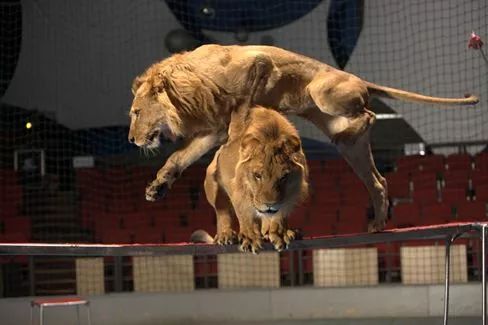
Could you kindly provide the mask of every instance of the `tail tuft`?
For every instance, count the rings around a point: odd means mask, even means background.
[[[464,94],[464,97],[469,100],[469,104],[475,104],[479,103],[479,99],[478,97],[468,93]]]
[[[200,229],[193,232],[190,237],[190,242],[195,243],[200,243],[213,244],[214,242],[213,236],[212,238],[209,234],[209,233],[202,229]]]

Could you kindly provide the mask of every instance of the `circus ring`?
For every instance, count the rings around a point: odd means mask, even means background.
[[[436,240],[445,242],[444,278],[443,309],[443,324],[448,324],[449,316],[449,310],[451,263],[451,246],[457,239],[469,236],[480,239],[481,247],[481,302],[482,324],[486,324],[486,245],[487,223],[451,223],[440,225],[410,228],[395,229],[373,234],[366,233],[319,237],[295,241],[289,246],[289,251],[299,251],[346,247],[393,242],[421,240]],[[60,256],[83,257],[110,257],[116,260],[123,257],[190,256],[197,257],[234,253],[249,255],[239,252],[237,246],[223,246],[200,244],[190,244],[186,243],[172,244],[83,244],[11,243],[0,243],[0,256],[27,256],[31,258],[35,256]],[[265,244],[264,251],[272,251],[273,247],[269,244]]]

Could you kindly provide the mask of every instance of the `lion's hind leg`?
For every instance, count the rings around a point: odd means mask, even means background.
[[[369,231],[379,231],[383,230],[387,219],[388,208],[387,189],[387,183],[384,177],[378,172],[372,155],[369,137],[369,131],[366,131],[357,138],[355,142],[339,142],[337,146],[342,155],[357,175],[365,185],[368,191],[374,207],[375,217],[374,221],[369,224]],[[332,126],[337,118],[331,116],[323,113],[316,109],[312,109],[301,115],[313,123],[328,136],[331,137],[336,134]]]
[[[387,184],[385,179],[376,168],[372,154],[369,138],[369,132],[365,132],[354,144],[339,144],[338,149],[349,164],[366,186],[371,198],[374,207],[375,217],[369,224],[368,231],[373,232],[380,231],[384,229],[387,219],[388,209]]]
[[[370,127],[375,123],[376,117],[374,113],[366,109],[356,117],[348,117],[349,125],[345,129],[338,133],[332,136],[332,142],[335,144],[343,143],[348,144],[352,144],[356,142],[359,137],[369,130]]]
[[[355,76],[341,71],[323,71],[316,75],[306,88],[312,100],[321,112],[332,117],[336,117],[340,116],[348,120],[347,126],[338,132],[329,135],[333,143],[353,143],[363,134],[368,130],[375,120],[375,114],[366,108],[368,100],[368,90],[363,81]]]

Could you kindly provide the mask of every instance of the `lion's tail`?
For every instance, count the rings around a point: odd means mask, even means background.
[[[202,229],[198,229],[191,234],[190,238],[190,242],[195,243],[201,243],[212,244],[214,243],[214,239],[209,235],[209,233]]]
[[[478,97],[468,94],[463,98],[455,98],[433,97],[398,89],[379,85],[371,82],[366,82],[368,89],[372,95],[388,98],[403,100],[411,102],[428,103],[436,104],[453,105],[473,105],[478,103],[479,101]]]

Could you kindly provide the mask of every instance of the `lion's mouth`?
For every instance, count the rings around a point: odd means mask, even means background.
[[[159,146],[162,140],[161,138],[163,138],[174,142],[178,139],[177,138],[171,131],[168,126],[161,126],[156,128],[151,132],[147,135],[146,140],[144,146],[150,148],[154,148]]]
[[[153,142],[159,137],[160,133],[161,132],[157,129],[155,130],[151,133],[149,135],[147,139],[149,140],[147,141],[151,143]]]
[[[272,215],[278,212],[279,210],[279,208],[275,207],[268,207],[264,210],[256,208],[256,209],[259,214],[268,215]]]

